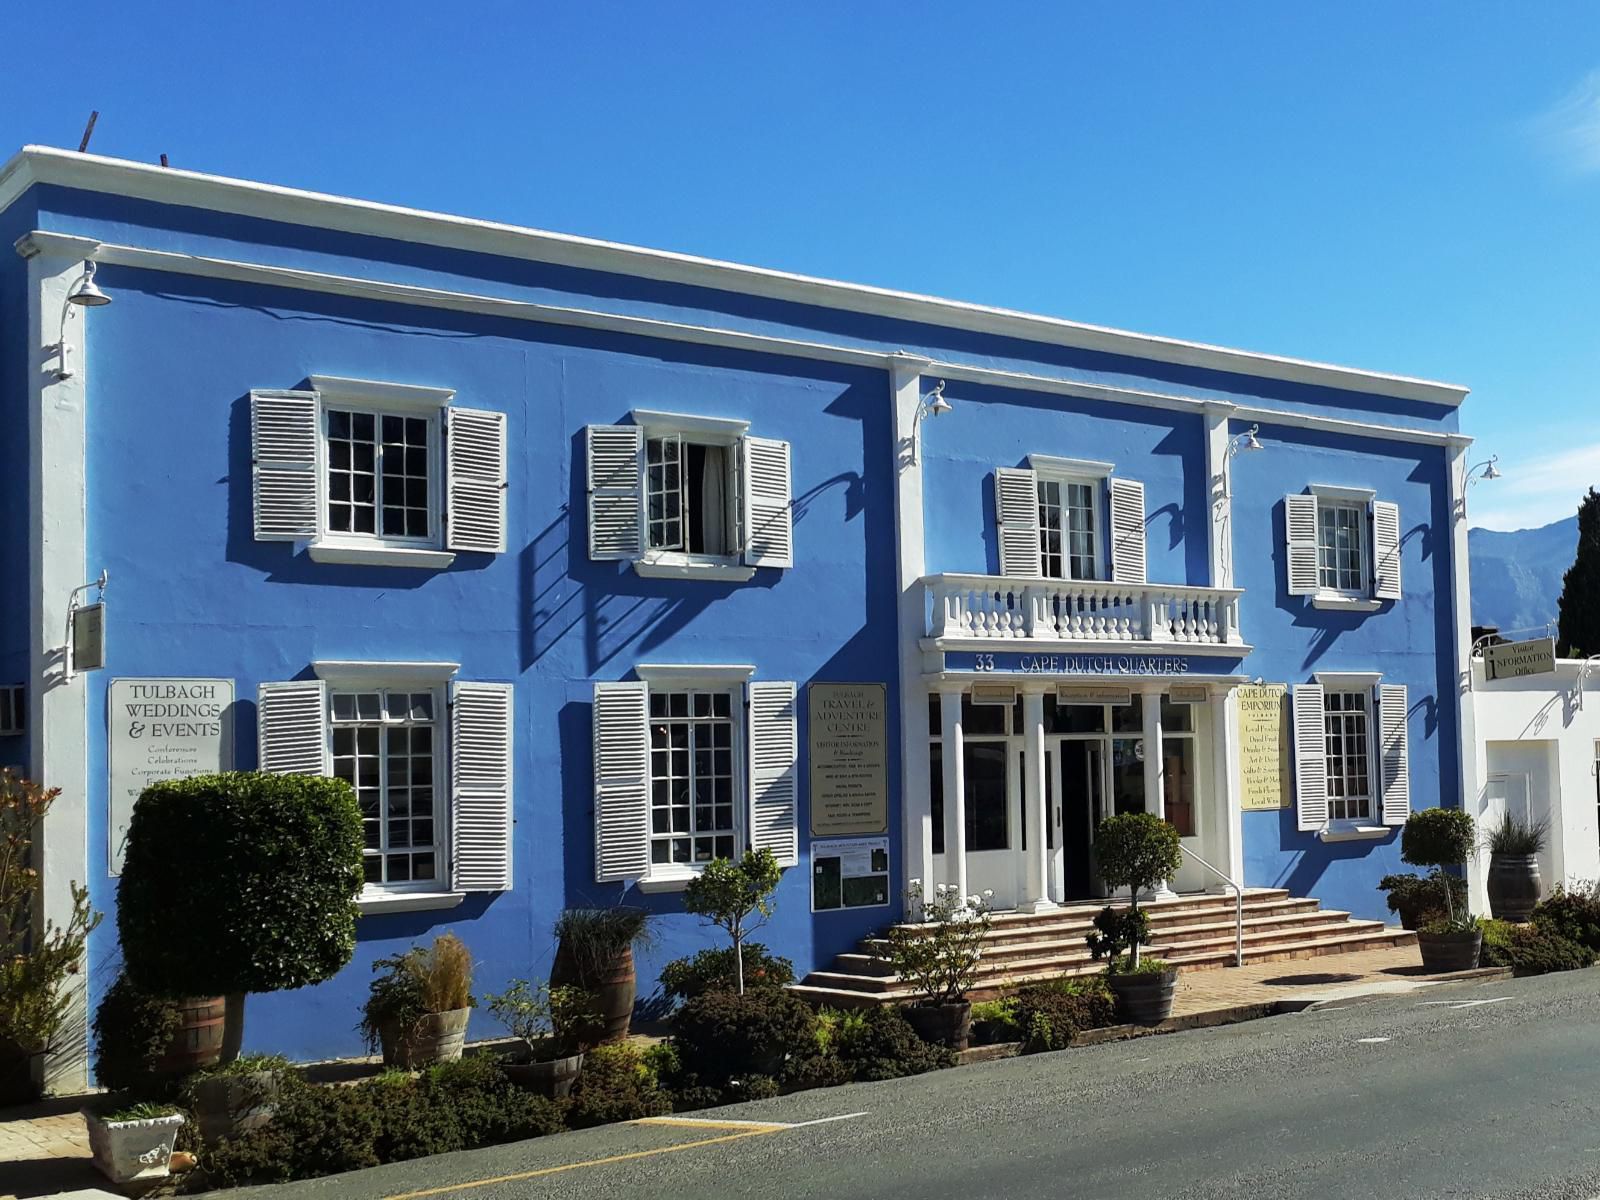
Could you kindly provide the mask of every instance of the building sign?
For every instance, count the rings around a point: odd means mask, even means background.
[[[1085,654],[997,652],[950,652],[944,654],[945,671],[962,672],[1067,676],[1102,676],[1159,677],[1225,673],[1238,665],[1237,660],[1164,654]]]
[[[233,716],[234,682],[230,679],[161,678],[124,678],[111,680],[108,691],[109,761],[108,821],[110,875],[120,875],[125,839],[135,803],[147,785],[154,782],[228,770],[233,768]]]
[[[1484,648],[1486,679],[1491,680],[1515,678],[1551,673],[1556,669],[1554,636],[1530,640],[1489,645]]]
[[[73,608],[71,612],[71,671],[84,672],[100,669],[104,666],[104,602]]]
[[[1057,705],[1126,705],[1132,703],[1132,691],[1128,688],[1104,687],[1093,687],[1058,685],[1057,692]]]
[[[887,837],[813,841],[811,846],[813,889],[813,912],[884,906],[889,903],[889,841]]]
[[[1289,718],[1288,687],[1282,684],[1241,685],[1238,689],[1239,763],[1241,806],[1243,810],[1274,810],[1290,807],[1289,778]]]
[[[852,834],[882,834],[888,831],[887,724],[886,685],[871,683],[813,683],[808,687],[809,711],[810,828],[813,836],[833,837]]]

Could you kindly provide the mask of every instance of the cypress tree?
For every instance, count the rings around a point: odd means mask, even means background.
[[[1558,652],[1562,657],[1580,657],[1600,652],[1600,494],[1592,486],[1578,508],[1578,543],[1575,561],[1565,574],[1559,603]]]

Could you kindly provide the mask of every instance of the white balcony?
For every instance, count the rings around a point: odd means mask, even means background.
[[[1172,645],[1248,649],[1239,626],[1239,590],[1160,584],[1135,584],[946,574],[924,577],[928,636],[940,645],[971,641],[1017,640],[1038,643],[1104,645],[1108,643]]]

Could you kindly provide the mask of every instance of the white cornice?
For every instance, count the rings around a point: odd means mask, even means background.
[[[1015,311],[579,237],[44,147],[26,146],[0,169],[0,212],[36,182],[421,244],[623,274],[1094,351],[1455,407],[1469,391],[1462,386],[1118,330]]]

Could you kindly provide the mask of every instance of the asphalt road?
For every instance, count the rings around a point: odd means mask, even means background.
[[[750,1121],[794,1126],[626,1125],[395,1165],[325,1180],[229,1194],[283,1200],[377,1200],[420,1192],[446,1200],[523,1200],[535,1197],[672,1200],[742,1197],[910,1198],[1065,1197],[1183,1200],[1407,1197],[1596,1197],[1600,1192],[1600,976],[1599,969],[1511,982],[1453,986],[1239,1025],[976,1065],[908,1080],[830,1089],[695,1114],[709,1121]]]

